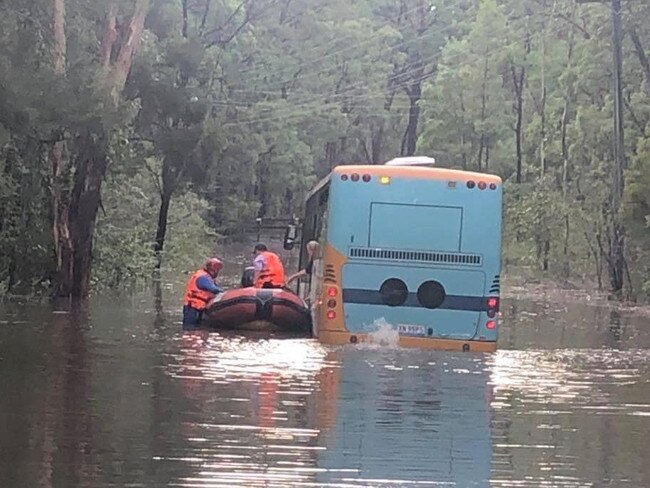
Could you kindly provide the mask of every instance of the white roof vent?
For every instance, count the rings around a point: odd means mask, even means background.
[[[395,158],[384,163],[387,166],[424,166],[431,167],[435,165],[435,159],[431,157],[419,156],[414,156],[412,157],[401,157]]]

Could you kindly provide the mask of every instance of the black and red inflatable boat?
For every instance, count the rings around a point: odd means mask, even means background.
[[[205,321],[214,328],[237,330],[257,330],[311,334],[311,315],[308,308],[303,300],[291,291],[284,289],[266,289],[250,287],[229,290],[219,295],[208,303],[204,313]]]

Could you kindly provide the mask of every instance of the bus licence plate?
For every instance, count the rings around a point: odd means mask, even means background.
[[[426,334],[425,327],[420,325],[402,324],[398,324],[397,330],[400,335],[411,335],[422,336]]]

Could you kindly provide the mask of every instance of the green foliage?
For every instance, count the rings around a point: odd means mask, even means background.
[[[47,286],[57,265],[52,231],[56,188],[66,200],[97,185],[102,204],[94,231],[94,286],[120,288],[148,281],[155,266],[170,275],[192,269],[215,247],[217,236],[237,234],[256,218],[298,215],[308,188],[335,165],[356,162],[380,163],[404,152],[435,155],[440,165],[496,173],[505,180],[504,262],[567,278],[576,276],[603,281],[614,226],[621,217],[627,227],[626,248],[633,289],[649,291],[650,233],[650,73],[645,71],[650,44],[649,7],[642,2],[624,2],[624,63],[626,153],[630,162],[621,209],[613,192],[611,22],[608,6],[526,0],[327,0],[231,2],[168,0],[151,2],[140,47],[134,59],[125,88],[114,106],[106,95],[107,73],[102,67],[102,43],[107,34],[106,13],[117,7],[119,45],[133,8],[133,1],[65,0],[66,73],[54,69],[53,1],[16,0],[3,3],[0,34],[0,291],[33,292]],[[107,155],[110,164],[98,183],[80,179],[91,159]],[[65,170],[55,178],[50,151],[63,139]]]
[[[627,184],[624,197],[623,208],[623,213],[633,240],[630,252],[639,264],[637,284],[650,297],[650,138],[639,141],[637,152],[628,171],[626,180]]]
[[[160,203],[151,174],[145,169],[134,175],[119,174],[112,177],[103,196],[103,211],[98,219],[95,237],[95,265],[93,277],[95,289],[110,288],[131,288],[150,282],[156,258],[152,251],[158,213]],[[164,262],[168,263],[161,271],[169,276],[176,272],[194,269],[204,258],[211,255],[217,245],[218,235],[206,225],[205,217],[209,208],[208,203],[190,192],[186,192],[177,199],[170,209],[168,232],[169,240],[165,250]],[[161,163],[153,161],[152,165]]]

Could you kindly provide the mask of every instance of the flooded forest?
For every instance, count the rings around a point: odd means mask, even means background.
[[[7,488],[177,487],[182,488],[369,488],[477,487],[645,488],[650,481],[650,2],[637,0],[0,0],[0,487]],[[214,255],[224,261],[219,285],[238,286],[241,270],[252,262],[253,243],[261,239],[280,253],[289,274],[296,272],[299,249],[282,250],[282,230],[266,225],[303,216],[306,193],[336,166],[357,163],[378,165],[399,156],[435,157],[437,167],[497,174],[503,181],[503,236],[500,298],[498,347],[495,352],[407,349],[381,339],[332,345],[314,338],[181,328],[183,293],[188,276]]]

